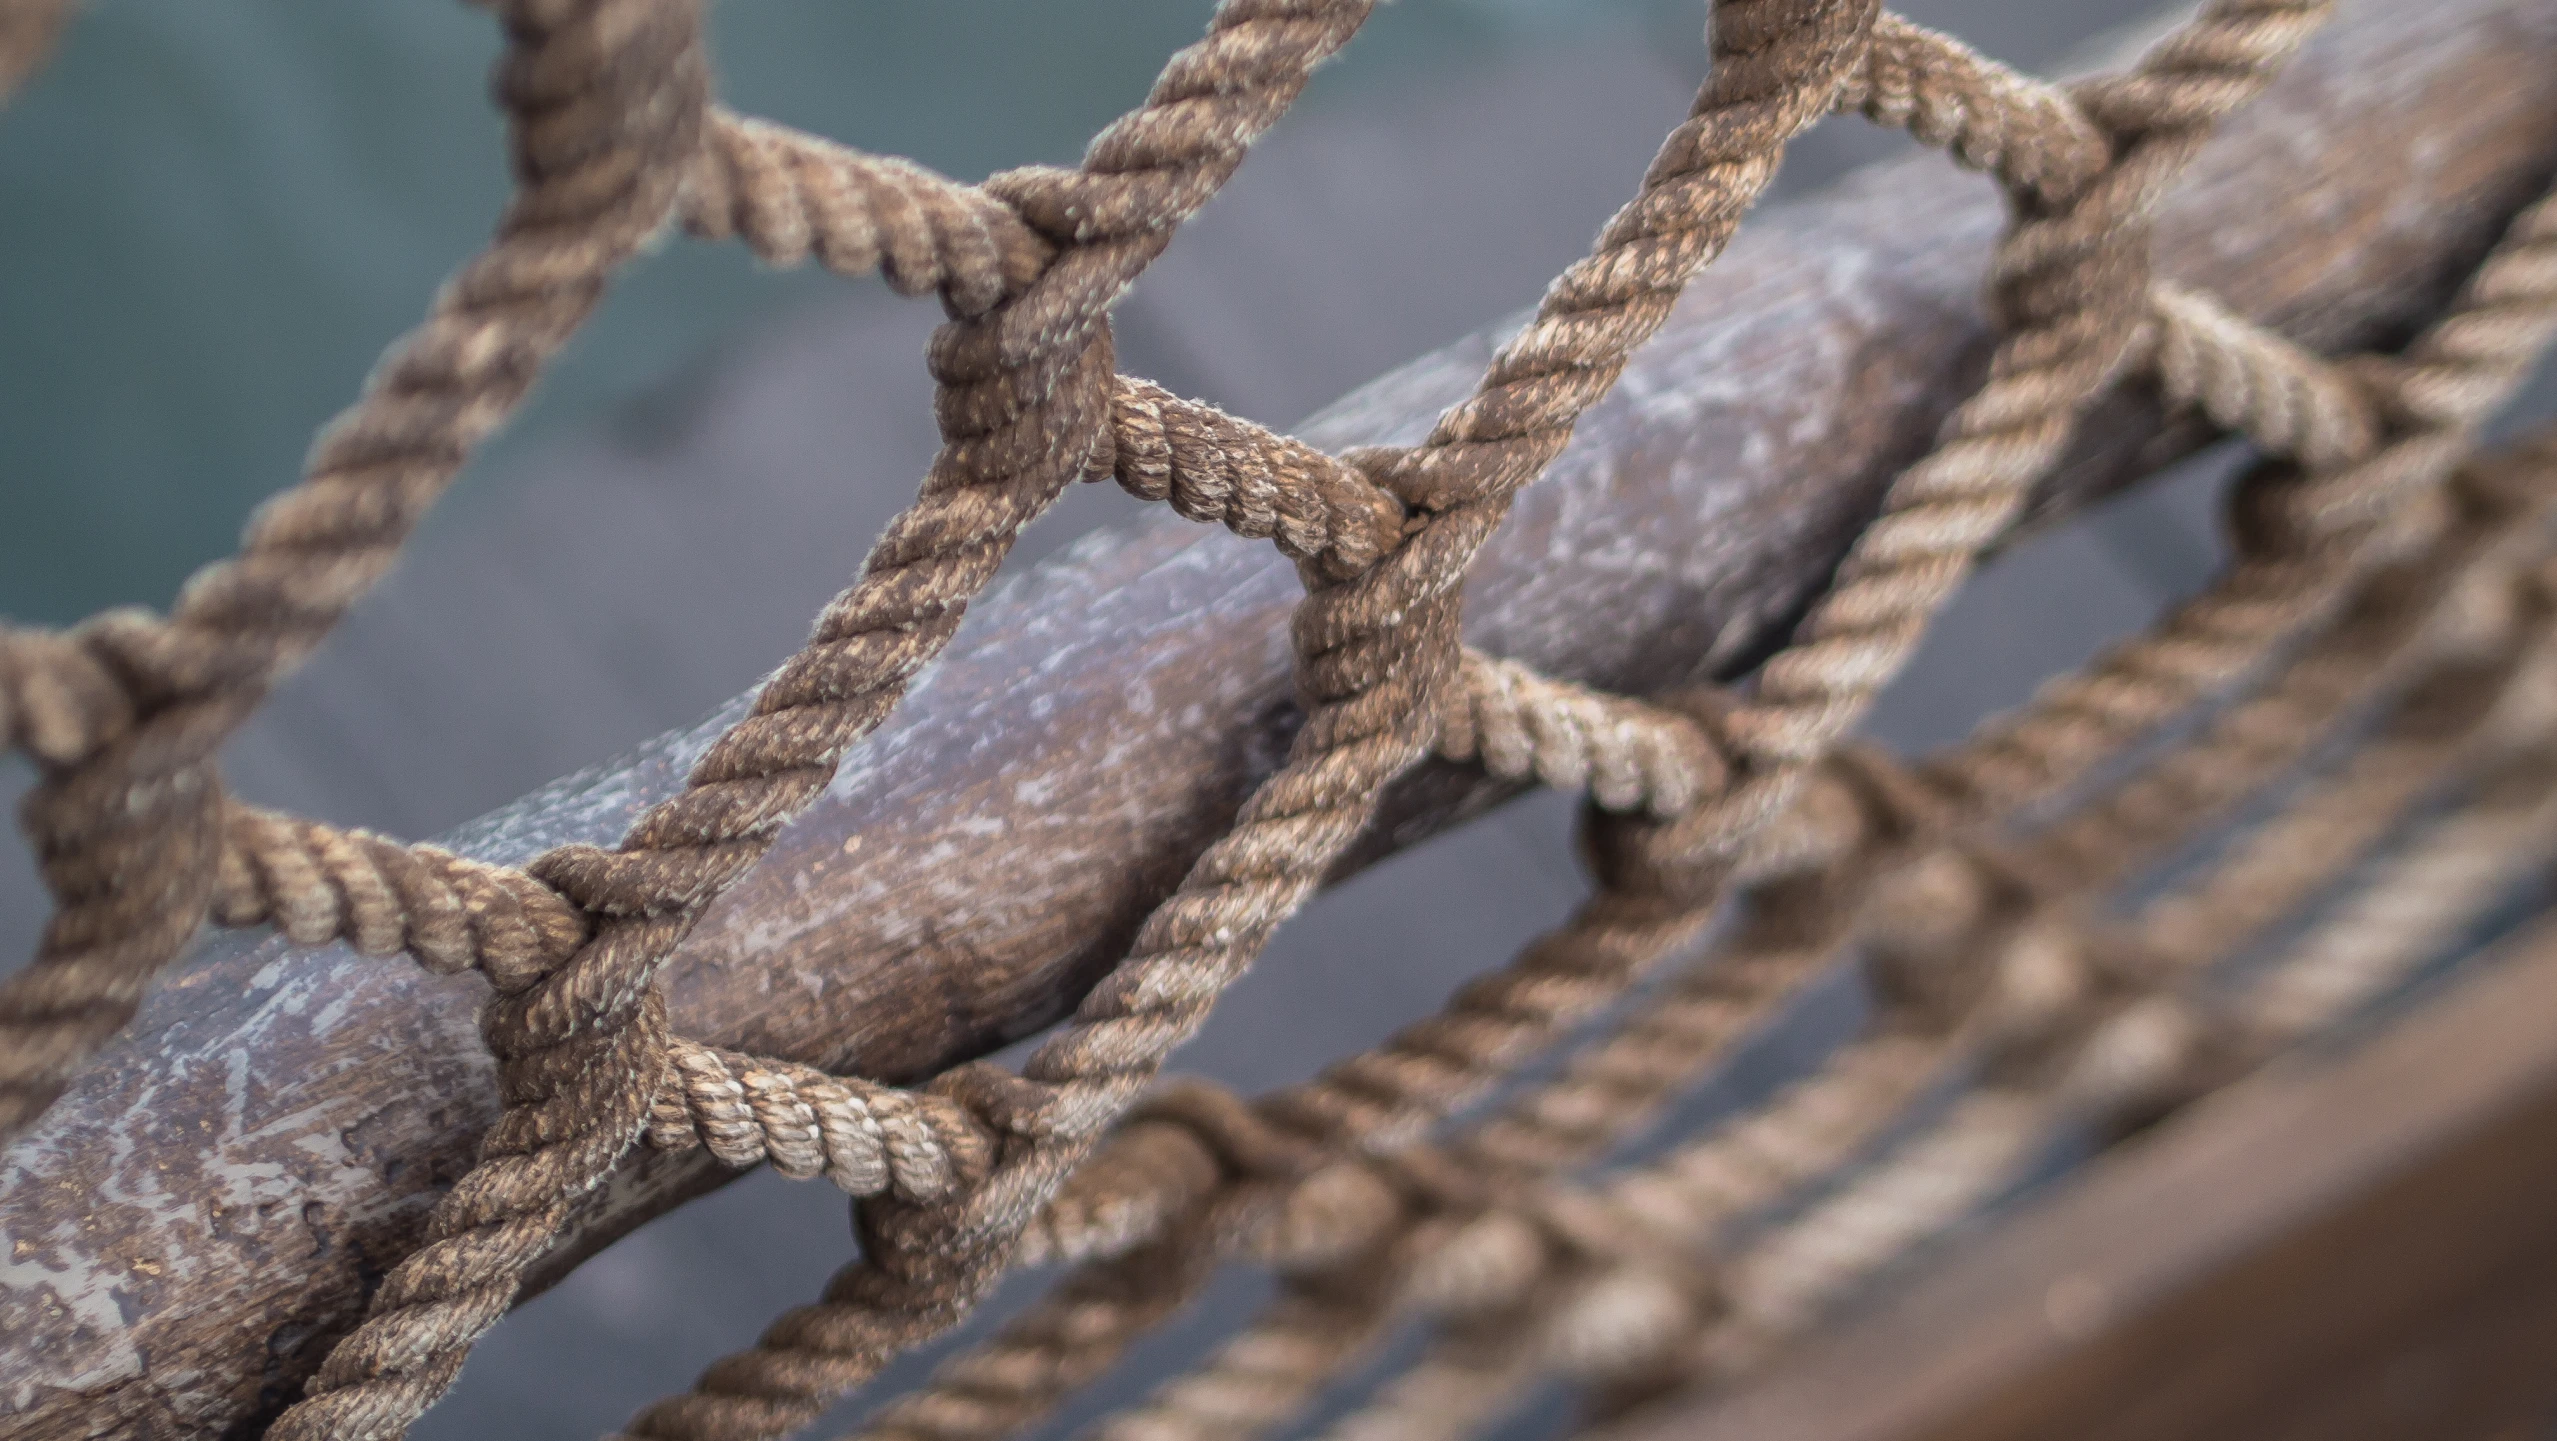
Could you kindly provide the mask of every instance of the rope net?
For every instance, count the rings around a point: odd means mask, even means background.
[[[1708,79],[1627,204],[1421,445],[1330,454],[1114,371],[1109,309],[1370,13],[1363,0],[1232,0],[1074,169],[1024,167],[971,186],[716,106],[695,0],[497,0],[516,193],[495,234],[314,445],[308,471],[162,614],[118,610],[64,631],[0,628],[0,739],[41,768],[23,820],[58,906],[33,965],[0,988],[0,1134],[27,1127],[208,920],[483,975],[506,1109],[466,1175],[270,1435],[395,1437],[444,1391],[583,1197],[642,1144],[830,1180],[856,1197],[860,1255],[806,1305],[625,1428],[655,1441],[780,1437],[968,1314],[1012,1267],[1063,1267],[1051,1292],[866,1423],[879,1441],[990,1441],[1046,1418],[1237,1257],[1277,1273],[1277,1299],[1223,1348],[1094,1432],[1113,1441],[1250,1436],[1288,1423],[1415,1315],[1435,1339],[1329,1433],[1342,1439],[1471,1435],[1557,1376],[1581,1385],[1598,1415],[1760,1366],[1855,1285],[2014,1183],[2065,1126],[2110,1133],[2218,1087],[2391,989],[2557,853],[2557,434],[2478,456],[2474,440],[2557,329],[2557,200],[2524,209],[2444,314],[2399,354],[2317,357],[2150,269],[2152,218],[2180,169],[2327,16],[2315,0],[2216,0],[2124,71],[2057,88],[1861,0],[1719,0]],[[513,868],[243,805],[215,775],[218,745],[389,566],[413,526],[651,235],[669,224],[940,299],[951,317],[929,350],[944,443],[917,496],[742,718],[613,849],[569,845]],[[673,949],[943,649],[1022,529],[1077,479],[1101,480],[1282,550],[1306,584],[1291,630],[1308,718],[1290,753],[1072,1015],[1013,1072],[971,1063],[909,1089],[701,1045],[670,1033],[656,974]],[[1997,347],[1986,378],[1889,494],[1793,637],[1746,685],[1643,698],[1598,693],[1461,644],[1466,565],[1766,187],[1789,140],[1840,110],[1906,131],[2005,188],[2013,219],[1989,264]],[[1584,793],[1591,894],[1569,921],[1377,1048],[1257,1099],[1156,1074],[1371,819],[1382,787],[1429,754]],[[2207,591],[1948,751],[1907,761],[1847,738],[2099,398],[2137,381],[2258,449],[2235,497],[2236,556]],[[1813,982],[1853,966],[1876,998],[1864,1031],[1799,1082],[1638,1164],[1596,1170]],[[2240,816],[2241,835],[2197,877],[2124,908],[2124,883]],[[0,18],[0,81],[30,70],[66,6],[38,3]],[[1644,983],[1660,990],[1542,1078],[1498,1090]],[[2350,902],[2304,931],[2285,923],[2351,878]]]

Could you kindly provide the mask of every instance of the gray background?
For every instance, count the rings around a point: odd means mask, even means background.
[[[162,604],[188,569],[227,550],[247,507],[292,476],[308,437],[485,231],[503,196],[498,125],[482,98],[495,38],[484,17],[438,0],[100,0],[0,128],[0,615],[58,623],[118,601]],[[787,653],[921,473],[935,442],[920,351],[938,312],[867,285],[758,271],[737,248],[675,244],[624,282],[515,427],[474,465],[386,587],[232,746],[227,774],[252,799],[422,837],[708,710]],[[1378,372],[1529,302],[1626,195],[1701,74],[1701,5],[1685,0],[1399,0],[1379,17],[1120,310],[1121,367],[1281,427]],[[1023,160],[1067,161],[1203,23],[1206,0],[728,0],[713,17],[724,90],[732,104],[970,176]],[[850,1250],[839,1196],[760,1173],[642,1231],[503,1323],[421,1437],[596,1435],[813,1292]],[[1561,802],[1542,797],[1360,878],[1293,925],[1183,1063],[1256,1088],[1368,1043],[1560,916],[1578,893]],[[1873,726],[1899,745],[1940,742],[2199,582],[2214,562],[2209,465],[2002,560],[1955,611]],[[2135,0],[1917,0],[1900,8],[2036,70],[2144,7]],[[1780,189],[1797,193],[1904,142],[1833,122],[1795,150]],[[43,909],[26,856],[0,845],[0,956],[26,955]],[[1129,511],[1126,498],[1085,487],[1029,538],[1021,564]],[[1137,1369],[1196,1351],[1213,1321],[1150,1349]],[[2071,607],[2000,604],[2066,577]],[[1253,1291],[1238,1277],[1206,1314],[1229,1319]],[[1815,1033],[1852,1020],[1852,996],[1805,1022]]]

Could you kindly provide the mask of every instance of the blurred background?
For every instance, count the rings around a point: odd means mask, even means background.
[[[506,192],[499,123],[484,96],[497,36],[483,14],[440,0],[94,0],[0,126],[0,615],[58,624],[118,602],[164,605],[187,571],[227,551],[250,507],[294,477],[310,435],[486,234]],[[936,441],[920,354],[938,308],[819,274],[760,271],[741,249],[674,241],[630,275],[430,521],[393,579],[236,741],[226,773],[246,797],[408,837],[434,836],[549,779],[700,716],[788,653],[922,473]],[[1121,368],[1283,429],[1368,378],[1529,303],[1623,198],[1690,100],[1704,63],[1699,0],[1397,0],[1378,17],[1118,312]],[[712,17],[723,95],[737,107],[970,178],[1022,161],[1068,162],[1204,24],[1209,0],[724,0]],[[837,1193],[758,1174],[642,1231],[512,1317],[418,1434],[437,1439],[598,1434],[813,1292],[851,1249]],[[1579,891],[1563,803],[1540,798],[1360,878],[1292,927],[1186,1063],[1250,1087],[1290,1078],[1370,1038],[1369,1017],[1415,1016],[1566,908]],[[1907,744],[1938,740],[2198,583],[2215,561],[2209,465],[2003,560],[1886,707],[1876,729]],[[2142,0],[1912,0],[1899,8],[2025,68],[2050,71],[2093,35],[2143,12]],[[1847,124],[1822,128],[1790,157],[1779,193],[1801,193],[1904,142]],[[44,908],[26,855],[0,845],[0,965],[28,954]],[[1083,487],[1028,539],[1020,565],[1134,509],[1109,487]],[[1999,606],[1994,597],[2066,572],[2081,602],[2071,608]],[[1447,898],[1419,912],[1387,899],[1394,888]]]

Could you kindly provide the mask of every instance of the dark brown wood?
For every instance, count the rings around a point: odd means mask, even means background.
[[[1867,1320],[1725,1398],[1668,1403],[1610,1436],[1612,1441],[2149,1441],[2454,1441],[2557,1417],[2557,1050],[2557,926],[2546,926],[2449,995],[2350,1056],[2307,1060],[2240,1086],[2099,1163],[2039,1208],[1983,1237]]]
[[[1071,554],[983,605],[958,648],[762,865],[722,901],[667,973],[678,1026],[705,1039],[892,1079],[918,1076],[1037,1029],[1072,1004],[1280,754],[1294,722],[1283,636],[1293,576],[1271,553],[1164,519]],[[215,939],[0,1170],[0,1437],[218,1429],[277,1405],[357,1307],[496,1112],[489,1067],[474,1030],[475,983],[251,938]],[[1637,693],[1746,668],[1800,611],[1896,469],[1915,457],[1980,368],[1988,339],[1973,296],[2002,215],[1989,185],[1925,156],[1856,179],[1831,198],[1764,217],[1701,282],[1484,556],[1470,592],[1471,638],[1558,673]],[[2557,4],[2547,0],[2358,1],[2271,94],[2210,147],[2175,200],[2159,242],[2165,269],[2320,349],[2391,344],[2435,310],[2510,214],[2557,171]],[[531,796],[452,838],[466,851],[514,860],[560,840],[609,841],[637,810],[673,786],[717,722]],[[2037,508],[2045,520],[2094,501],[2203,439],[2131,394],[2103,408]],[[1489,356],[1486,335],[1382,378],[1306,428],[1326,445],[1415,438]],[[630,1166],[563,1248],[557,1268],[723,1177],[698,1157]],[[1360,864],[1506,798],[1505,790],[1438,768],[1398,789]]]

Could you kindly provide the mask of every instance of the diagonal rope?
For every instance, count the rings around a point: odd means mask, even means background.
[[[582,1199],[639,1143],[830,1180],[857,1197],[862,1257],[760,1341],[630,1423],[636,1436],[726,1441],[781,1435],[969,1311],[1016,1260],[1080,1260],[1054,1293],[870,1425],[899,1441],[988,1441],[1037,1421],[1178,1309],[1239,1248],[1281,1272],[1280,1300],[1198,1369],[1099,1429],[1114,1441],[1205,1441],[1267,1431],[1297,1414],[1415,1305],[1447,1326],[1437,1347],[1335,1435],[1470,1435],[1557,1369],[1620,1405],[1681,1374],[1736,1375],[2005,1181],[2058,1116],[2174,1104],[2382,991],[2551,844],[2544,575],[2549,441],[2452,474],[2557,329],[2557,199],[2525,209],[2440,320],[2397,356],[2327,361],[2151,271],[2147,241],[2161,195],[2223,117],[2255,95],[2330,8],[2310,0],[2218,0],[2123,74],[2051,87],[1860,0],[1724,0],[1712,10],[1713,71],[1627,204],[1421,445],[1336,456],[1115,371],[1108,311],[1369,14],[1367,0],[1231,0],[1073,170],[1029,167],[973,185],[713,105],[694,0],[502,0],[517,195],[489,249],[463,269],[228,559],[193,578],[166,618],[128,610],[61,632],[0,625],[0,739],[43,771],[24,818],[58,905],[36,966],[0,988],[0,1136],[34,1118],[207,918],[485,975],[504,1115],[275,1435],[392,1437],[439,1396]],[[220,791],[217,746],[390,565],[403,538],[639,248],[669,221],[759,255],[940,297],[951,318],[929,351],[943,444],[917,494],[752,707],[612,849],[568,845],[514,868],[238,804]],[[978,1064],[905,1089],[673,1037],[655,975],[712,900],[751,866],[943,649],[1026,525],[1077,479],[1103,479],[1294,559],[1309,589],[1291,628],[1308,716],[1287,759],[1140,930],[1129,954],[1015,1076]],[[2005,188],[2015,215],[1990,268],[1997,354],[1927,456],[1901,475],[1798,631],[1746,690],[1612,697],[1461,645],[1468,562],[1733,232],[1797,133],[1837,109],[1905,130]],[[1152,1078],[1374,816],[1381,790],[1427,754],[1586,793],[1593,897],[1566,925],[1379,1046],[1258,1101]],[[1949,752],[1913,766],[1844,739],[2100,397],[2129,380],[2264,453],[2234,495],[2240,557],[2210,589]],[[1823,1069],[1655,1164],[1586,1187],[1565,1179],[1635,1135],[1817,975],[1861,967],[1881,1016]],[[2186,985],[2300,907],[2481,755],[2502,768],[2368,894],[2234,1005],[2194,1001]],[[2375,711],[2388,719],[2194,888],[2105,924],[2095,900]],[[1548,1078],[1469,1118],[1501,1085],[1681,957],[1681,974]],[[0,0],[0,95],[42,57],[68,5]],[[1973,1057],[1987,1069],[1940,1123],[1856,1173],[1884,1129]],[[1728,1255],[1726,1229],[1800,1193],[1810,1208]],[[2218,694],[2227,708],[2185,740],[2137,749]]]

